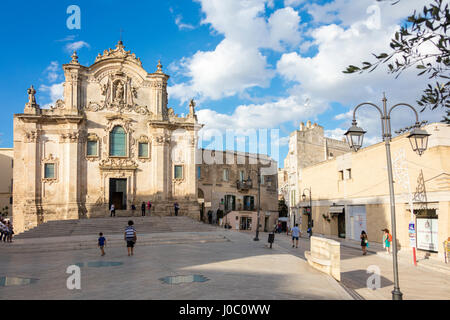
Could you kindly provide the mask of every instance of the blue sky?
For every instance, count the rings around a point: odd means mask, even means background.
[[[13,114],[22,112],[27,99],[26,89],[32,84],[38,90],[37,101],[42,106],[53,103],[58,97],[63,79],[61,65],[70,61],[71,49],[77,48],[80,63],[87,66],[92,65],[98,53],[115,46],[123,29],[123,40],[126,47],[140,57],[146,70],[152,73],[156,68],[157,60],[161,59],[165,72],[171,76],[169,84],[169,105],[179,114],[186,113],[189,98],[196,98],[199,120],[206,125],[203,131],[205,136],[231,128],[244,133],[248,129],[279,129],[279,166],[287,153],[287,136],[298,127],[300,122],[310,120],[323,126],[328,136],[340,138],[350,124],[349,111],[357,104],[364,101],[379,103],[384,91],[391,102],[414,102],[425,85],[424,79],[417,78],[415,71],[404,74],[397,81],[383,69],[368,75],[343,75],[341,71],[349,64],[358,64],[369,59],[372,53],[388,50],[389,40],[406,16],[423,5],[423,0],[403,1],[394,6],[372,0],[329,0],[317,1],[295,0],[198,0],[136,1],[97,0],[93,1],[4,1],[0,14],[3,48],[0,54],[0,98],[3,115],[0,120],[0,147],[13,147]],[[363,111],[360,116],[360,124],[368,131],[367,144],[379,141],[379,123],[375,113]],[[78,5],[81,10],[81,30],[68,30],[66,22],[69,16],[66,12],[69,5]],[[412,124],[413,118],[397,116],[393,121],[394,128]],[[430,121],[439,121],[443,112],[426,112],[421,116]]]

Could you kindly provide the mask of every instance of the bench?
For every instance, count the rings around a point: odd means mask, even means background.
[[[307,260],[309,265],[318,270],[322,272],[326,273],[330,275],[337,280],[340,281],[340,243],[336,241],[330,239],[313,236],[310,239],[310,251],[305,251],[305,257]]]

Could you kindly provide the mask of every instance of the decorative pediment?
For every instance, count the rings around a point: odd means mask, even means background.
[[[126,60],[135,63],[141,67],[142,67],[142,63],[140,59],[136,57],[136,55],[130,51],[126,51],[122,41],[119,41],[115,49],[104,50],[103,54],[98,54],[97,59],[96,57],[95,63],[106,60],[111,59],[117,58]]]
[[[134,161],[135,160],[129,159],[109,158],[108,159],[102,160],[99,165],[100,169],[105,170],[134,170],[138,168],[138,164]]]
[[[111,73],[107,76],[99,83],[101,95],[104,95],[104,100],[98,102],[94,101],[89,102],[85,108],[85,110],[90,111],[111,110],[119,113],[130,112],[134,112],[143,115],[149,115],[151,113],[146,106],[141,106],[136,103],[136,99],[138,98],[138,92],[139,88],[136,84],[135,80],[126,73],[120,70]]]

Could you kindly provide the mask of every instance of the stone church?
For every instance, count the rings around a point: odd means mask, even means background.
[[[167,83],[169,76],[164,73],[159,62],[155,72],[149,74],[142,66],[142,62],[119,41],[115,48],[100,53],[92,66],[81,66],[75,52],[70,63],[63,65],[65,79],[63,100],[59,100],[49,109],[40,108],[35,99],[36,90],[32,87],[28,90],[28,100],[23,113],[14,115],[14,208],[14,223],[16,231],[21,232],[49,220],[89,218],[109,216],[109,207],[114,204],[118,216],[128,214],[133,203],[139,212],[142,201],[152,201],[154,214],[169,215],[173,210],[174,201],[180,204],[180,213],[199,219],[197,196],[196,166],[197,134],[200,127],[195,112],[195,102],[191,101],[187,117],[180,117],[168,106]]]

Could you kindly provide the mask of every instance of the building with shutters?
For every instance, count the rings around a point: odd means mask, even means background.
[[[277,170],[278,165],[276,161],[265,155],[239,152],[226,152],[206,149],[198,151],[203,153],[203,163],[197,166],[197,172],[199,201],[202,205],[202,220],[208,222],[208,212],[214,222],[224,225],[228,223],[234,230],[238,224],[239,230],[255,230],[257,218],[258,194],[258,166],[260,169],[261,181],[260,231],[271,231],[278,218],[278,196],[277,192],[278,184]]]

